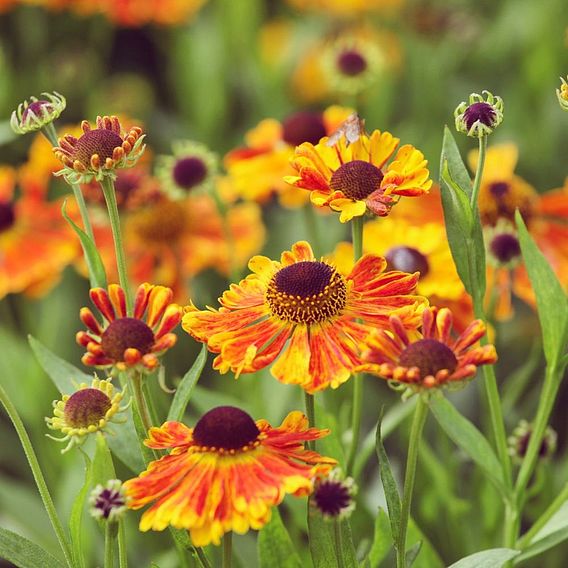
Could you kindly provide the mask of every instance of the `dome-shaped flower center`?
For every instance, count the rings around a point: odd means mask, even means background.
[[[384,176],[380,169],[368,162],[360,160],[353,160],[342,165],[333,173],[330,182],[330,188],[334,191],[342,191],[349,198],[356,200],[363,200],[375,191],[379,189],[382,180]]]
[[[326,135],[326,131],[321,113],[302,111],[289,116],[282,122],[283,130],[282,138],[285,142],[293,146],[297,146],[305,142],[309,142],[315,145],[320,139]]]
[[[15,220],[15,213],[13,204],[9,202],[0,202],[0,233],[10,228],[14,224]]]
[[[201,158],[193,156],[177,159],[172,171],[172,176],[176,184],[180,187],[187,190],[200,184],[205,178],[207,174],[207,166]]]
[[[283,320],[304,324],[310,324],[325,321],[338,314],[345,306],[347,295],[347,288],[345,280],[333,267],[324,262],[310,261],[301,261],[281,269],[273,276],[266,293],[266,299],[272,313]]]
[[[489,189],[491,195],[497,199],[501,199],[505,197],[508,193],[510,189],[510,183],[503,181],[498,182],[494,182],[490,184]]]
[[[336,61],[338,69],[344,74],[348,76],[355,76],[361,74],[366,70],[368,65],[366,60],[360,52],[353,50],[347,50],[340,53]]]
[[[494,125],[496,114],[495,109],[489,103],[483,102],[478,102],[470,105],[464,112],[464,119],[467,129],[470,130],[474,124],[478,121],[484,125],[490,127]]]
[[[130,219],[135,232],[142,239],[150,244],[161,243],[170,243],[177,240],[182,233],[185,227],[187,219],[187,215],[183,203],[175,201],[162,200],[148,208],[139,211]]]
[[[437,372],[445,369],[452,373],[455,371],[458,363],[456,357],[451,349],[443,343],[434,339],[423,339],[410,344],[404,349],[399,358],[399,364],[407,368],[416,367],[420,370],[421,379],[431,375],[435,377]]]
[[[498,261],[505,264],[518,257],[521,253],[519,241],[515,235],[508,233],[495,235],[490,244],[490,250]]]
[[[25,123],[28,118],[30,114],[32,114],[39,118],[42,118],[44,112],[51,113],[54,109],[53,104],[48,101],[44,100],[38,100],[28,105],[23,112],[21,122]]]
[[[98,425],[101,419],[105,418],[107,411],[111,408],[112,404],[108,396],[103,392],[94,388],[84,388],[72,394],[65,404],[64,413],[65,422],[70,426],[77,428],[85,428],[91,425]]]
[[[422,279],[429,271],[429,265],[427,257],[414,248],[403,246],[398,246],[390,249],[385,256],[387,261],[389,270],[396,270],[409,273],[420,272]]]
[[[124,353],[126,349],[132,348],[137,349],[140,353],[145,354],[150,351],[155,340],[154,335],[150,327],[145,323],[137,318],[125,317],[111,322],[101,337],[101,346],[106,356],[120,362],[124,361]]]
[[[351,496],[347,487],[338,481],[325,480],[318,484],[312,496],[315,504],[322,514],[334,517],[338,516],[345,509],[351,504]]]
[[[193,431],[193,438],[198,445],[213,448],[229,450],[236,450],[255,442],[260,432],[253,419],[245,412],[238,408],[230,406],[221,406],[213,409],[203,415],[196,425]]]
[[[77,160],[86,167],[90,166],[91,156],[97,154],[103,164],[107,158],[112,158],[114,149],[121,146],[123,142],[122,138],[113,131],[106,129],[96,129],[85,132],[75,143],[71,158],[73,161]]]

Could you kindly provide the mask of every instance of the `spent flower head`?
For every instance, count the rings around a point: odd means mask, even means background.
[[[144,136],[140,127],[133,127],[127,132],[123,131],[118,116],[98,116],[96,120],[96,128],[92,128],[88,121],[82,121],[81,126],[83,133],[79,138],[68,134],[59,139],[59,146],[54,148],[55,155],[64,165],[63,169],[54,174],[63,177],[68,184],[89,183],[93,178],[99,181],[106,177],[115,178],[117,169],[131,167],[135,165],[143,153],[145,148],[143,142]]]
[[[484,90],[482,95],[475,93],[471,94],[468,102],[463,102],[458,105],[454,112],[455,124],[457,130],[470,136],[480,138],[492,133],[495,128],[500,125],[503,119],[503,101],[499,96],[495,96],[488,91]]]
[[[56,92],[51,93],[43,92],[41,100],[33,96],[21,103],[11,116],[10,125],[13,131],[18,134],[23,134],[39,130],[56,120],[66,107],[66,100],[63,96]]]
[[[49,429],[58,430],[63,434],[63,438],[58,438],[48,435],[52,439],[62,442],[69,442],[62,452],[66,452],[76,445],[81,445],[89,434],[104,430],[110,422],[121,423],[123,419],[118,419],[117,415],[125,410],[128,406],[120,407],[124,394],[120,391],[115,392],[111,379],[101,380],[95,376],[90,386],[85,383],[80,384],[77,390],[72,395],[63,395],[62,399],[53,402],[53,416],[45,419]]]
[[[353,479],[345,476],[341,469],[336,468],[331,471],[327,477],[316,479],[314,490],[310,504],[318,510],[319,510],[325,520],[342,520],[348,518],[355,509],[355,502],[354,498],[357,492],[357,487]]]
[[[121,481],[117,479],[113,479],[108,481],[105,486],[98,484],[91,492],[89,498],[90,507],[89,511],[92,517],[109,522],[116,522],[122,517],[127,510],[127,498]]]
[[[568,111],[568,83],[565,79],[561,77],[561,83],[560,88],[556,90],[557,97],[561,108],[566,111]]]

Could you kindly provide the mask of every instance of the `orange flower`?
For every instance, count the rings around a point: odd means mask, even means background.
[[[418,312],[427,301],[422,297],[412,295],[419,276],[395,271],[384,273],[386,261],[378,256],[366,255],[356,263],[349,275],[343,276],[332,264],[316,260],[309,243],[302,241],[292,246],[292,251],[283,252],[280,263],[261,256],[253,257],[249,263],[252,274],[226,291],[220,299],[221,309],[199,311],[191,304],[183,318],[182,327],[198,341],[206,342],[211,352],[218,353],[213,366],[222,373],[232,370],[237,377],[242,373],[252,373],[267,366],[280,356],[272,368],[272,375],[283,383],[298,384],[311,393],[330,387],[336,388],[348,379],[355,367],[360,363],[359,350],[361,344],[373,329],[387,325],[389,314],[398,313],[405,326],[413,327],[417,324]]]
[[[80,253],[79,244],[61,214],[61,200],[51,202],[47,201],[47,182],[49,178],[44,175],[39,175],[28,169],[17,172],[12,167],[4,166],[0,168],[0,299],[9,293],[23,293],[35,297],[45,294],[59,279],[64,268],[71,263]],[[16,183],[19,177],[20,197],[15,197]]]
[[[145,283],[140,286],[136,294],[132,317],[127,315],[124,290],[118,285],[112,283],[107,291],[102,288],[90,289],[90,298],[106,321],[101,325],[90,309],[85,307],[80,310],[80,318],[89,330],[77,332],[77,343],[87,349],[81,360],[86,365],[100,367],[113,367],[120,371],[133,368],[143,372],[154,370],[159,365],[158,356],[176,344],[177,337],[172,331],[181,320],[181,307],[171,302],[173,294],[170,289]]]
[[[138,509],[150,503],[155,502],[141,517],[140,530],[162,530],[169,526],[188,530],[194,546],[218,545],[224,533],[231,531],[243,534],[250,529],[258,530],[270,520],[271,508],[281,503],[286,494],[307,495],[313,490],[313,477],[327,473],[336,462],[315,452],[304,449],[304,442],[318,439],[330,432],[309,427],[306,417],[300,411],[290,412],[280,427],[274,428],[265,420],[254,421],[247,413],[235,407],[225,406],[212,409],[199,420],[193,429],[178,422],[167,422],[158,428],[152,428],[145,443],[148,447],[159,450],[170,449],[170,454],[150,464],[145,472],[124,484],[130,509]]]
[[[400,196],[416,197],[428,192],[432,184],[424,155],[411,145],[405,145],[399,148],[392,162],[387,165],[387,161],[392,157],[400,141],[389,133],[376,130],[369,136],[363,133],[356,139],[349,141],[343,134],[336,143],[330,143],[332,139],[324,138],[316,145],[305,143],[296,148],[296,156],[291,163],[299,175],[285,178],[287,182],[297,187],[311,191],[310,198],[313,204],[319,207],[327,207],[340,212],[340,222],[346,222],[357,216],[361,216],[368,212],[380,216],[386,216],[393,205],[397,203]]]
[[[331,106],[322,113],[318,112],[302,111],[294,113],[281,122],[274,119],[265,119],[245,135],[247,146],[230,151],[225,157],[224,163],[237,194],[245,199],[265,203],[272,195],[277,194],[281,204],[287,207],[298,207],[304,205],[307,200],[306,194],[291,187],[283,181],[282,177],[293,174],[293,170],[290,166],[290,161],[294,154],[294,147],[306,141],[316,144],[323,137],[330,134],[351,114],[353,110],[337,106]]]
[[[409,337],[398,315],[391,316],[389,330],[379,330],[369,341],[370,348],[364,355],[366,363],[360,366],[358,370],[372,373],[395,383],[402,383],[409,386],[414,390],[427,389],[449,385],[475,376],[478,366],[495,363],[497,356],[493,345],[472,347],[485,333],[485,324],[480,320],[474,320],[455,341],[451,337],[453,314],[448,308],[426,308],[422,315],[422,333],[417,339]]]
[[[179,25],[185,23],[192,18],[207,0],[101,0],[99,10],[110,20],[122,26],[137,27],[150,23],[156,23],[162,25]]]

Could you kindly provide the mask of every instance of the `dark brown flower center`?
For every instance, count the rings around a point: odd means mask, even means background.
[[[483,102],[478,102],[470,105],[464,112],[464,119],[467,129],[470,130],[474,124],[478,121],[486,126],[490,127],[493,126],[496,116],[495,109],[489,103]]]
[[[421,277],[424,277],[429,271],[429,265],[427,257],[414,248],[403,246],[398,246],[389,250],[385,256],[389,270],[396,270],[409,273],[420,272]]]
[[[183,203],[174,201],[162,200],[148,208],[138,211],[131,219],[132,226],[139,237],[151,244],[160,243],[171,243],[177,240],[182,233],[186,225],[187,217],[185,208]]]
[[[13,204],[9,202],[0,202],[0,233],[10,228],[14,224],[15,220],[15,213]]]
[[[337,68],[344,74],[350,76],[355,76],[361,74],[366,70],[368,65],[366,60],[360,52],[353,50],[345,50],[337,57]]]
[[[120,362],[124,361],[124,353],[126,349],[132,348],[136,349],[143,354],[150,352],[155,339],[152,331],[149,326],[139,319],[130,317],[124,317],[116,320],[112,322],[103,333],[101,340],[101,346],[106,356]]]
[[[351,504],[351,496],[348,488],[339,481],[325,480],[318,484],[313,494],[313,499],[315,504],[322,514],[334,517],[338,516],[345,509]]]
[[[490,184],[489,189],[492,196],[499,200],[505,197],[508,193],[510,189],[510,184],[507,182],[501,181],[499,182],[494,182]]]
[[[172,176],[176,184],[180,187],[187,190],[200,184],[205,178],[207,174],[207,166],[201,158],[193,156],[191,157],[185,157],[177,160],[173,168]]]
[[[457,367],[457,359],[453,352],[446,344],[434,339],[423,339],[410,344],[404,349],[399,358],[399,364],[406,368],[417,367],[420,371],[421,379],[431,375],[435,377],[437,372],[446,369],[452,374]]]
[[[193,438],[198,445],[213,448],[229,450],[236,450],[255,442],[260,432],[254,420],[245,412],[238,408],[230,406],[221,406],[213,409],[203,415],[196,425],[193,431]]]
[[[108,396],[100,390],[93,388],[84,388],[72,394],[65,404],[64,413],[65,420],[68,425],[77,428],[87,427],[90,425],[98,425],[99,421],[104,418],[108,410],[111,408],[112,404]]]
[[[347,294],[346,280],[331,266],[324,262],[310,261],[301,261],[281,269],[273,276],[266,293],[266,299],[272,313],[282,319],[296,323],[309,324],[325,321],[338,314],[345,306]]]
[[[505,264],[518,257],[521,253],[519,241],[515,235],[508,233],[495,235],[490,244],[490,250],[499,262]]]
[[[375,191],[379,189],[382,180],[384,176],[380,169],[368,162],[360,160],[353,160],[342,165],[333,173],[330,182],[330,188],[334,191],[341,191],[349,198],[356,200],[363,200]]]
[[[32,114],[39,118],[42,118],[44,112],[50,113],[54,110],[53,104],[48,101],[44,100],[38,100],[28,105],[22,114],[22,123],[25,123],[31,113]]]
[[[121,146],[123,142],[122,138],[111,130],[105,129],[95,129],[86,132],[79,138],[75,144],[71,158],[73,161],[77,160],[86,167],[90,167],[90,160],[93,155],[98,155],[102,163],[108,158],[112,158],[114,149]]]
[[[283,121],[283,140],[293,146],[297,146],[305,142],[309,142],[316,145],[322,137],[326,136],[326,131],[321,113],[303,111],[292,114]]]

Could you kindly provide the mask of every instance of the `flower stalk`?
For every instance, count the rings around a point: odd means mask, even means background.
[[[117,544],[118,528],[118,523],[109,521],[107,521],[105,528],[105,539],[104,562],[104,568],[114,568],[114,563],[115,549]]]
[[[222,562],[222,568],[231,568],[232,564],[232,531],[228,531],[223,537]]]

